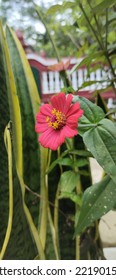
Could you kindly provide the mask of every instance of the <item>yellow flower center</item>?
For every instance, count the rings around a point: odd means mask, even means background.
[[[61,111],[57,110],[54,108],[52,111],[52,117],[47,117],[46,120],[49,126],[56,130],[61,129],[66,123],[66,117]]]

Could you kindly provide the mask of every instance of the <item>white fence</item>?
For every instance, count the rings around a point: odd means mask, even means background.
[[[72,88],[76,91],[80,90],[79,91],[81,95],[82,93],[86,98],[90,98],[92,96],[91,93],[94,93],[95,90],[104,89],[109,85],[110,75],[111,75],[107,66],[102,67],[101,69],[101,65],[95,65],[98,67],[91,68],[91,71],[88,76],[88,72],[86,66],[80,67],[74,71],[70,70],[75,66],[73,65],[79,64],[82,60],[83,59],[79,59],[71,58],[70,61],[70,66],[68,67],[67,74],[68,77],[71,82]],[[48,102],[49,98],[49,95],[56,93],[59,93],[64,86],[63,82],[61,78],[60,72],[56,71],[50,71],[49,67],[57,63],[58,63],[56,59],[47,59],[49,58],[44,59],[40,57],[36,54],[34,53],[30,53],[32,54],[27,54],[27,57],[31,66],[36,68],[39,72],[38,77],[40,77],[41,91],[41,95],[43,99],[43,102]],[[106,95],[103,96],[108,100],[108,107],[111,108],[115,108],[116,106],[116,100],[115,95],[112,90],[109,90]],[[62,60],[64,64],[69,60],[68,58],[65,58]],[[82,85],[87,82],[90,84],[82,86]]]
[[[95,80],[95,83],[88,85],[85,87],[84,88],[84,91],[93,91],[97,89],[106,88],[108,83],[108,81],[107,83],[108,77],[106,77],[106,72],[103,70],[98,69],[90,74],[88,78],[87,75],[87,69],[85,68],[81,68],[77,70],[79,71],[74,71],[71,75],[69,70],[66,71],[70,81],[74,90],[83,90],[83,89],[80,89],[84,82],[92,81],[94,82]],[[60,73],[55,71],[56,72],[50,71],[43,71],[42,74],[42,92],[46,94],[56,93],[60,91],[64,86],[63,82],[61,79]]]

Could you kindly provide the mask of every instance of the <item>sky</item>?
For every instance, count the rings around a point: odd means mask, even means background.
[[[0,8],[3,6],[1,4],[3,3],[5,11],[6,9],[7,19],[7,23],[10,27],[15,28],[15,30],[23,28],[22,29],[29,27],[29,23],[30,24],[34,26],[35,33],[39,31],[40,29],[41,33],[43,33],[45,32],[45,28],[42,23],[38,20],[32,19],[32,22],[30,22],[30,17],[27,15],[24,16],[23,20],[22,22],[22,17],[21,10],[23,4],[24,12],[27,8],[27,4],[29,8],[29,5],[26,3],[29,2],[24,0],[20,1],[14,1],[10,2],[10,0],[5,2],[4,0],[0,0]],[[48,8],[55,3],[60,3],[60,0],[33,0],[34,3],[38,5],[44,4],[45,7]],[[29,44],[33,44],[33,40],[30,38],[29,37],[28,42]],[[0,13],[0,17],[2,17],[2,9],[0,9],[1,11]],[[8,8],[9,5],[13,8],[11,9]],[[31,5],[32,7],[32,2]],[[16,25],[16,28],[15,27]]]

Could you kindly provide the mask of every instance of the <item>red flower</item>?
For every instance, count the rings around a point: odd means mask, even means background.
[[[36,124],[35,129],[37,133],[41,133],[38,140],[43,147],[53,149],[51,150],[56,150],[65,140],[65,138],[71,138],[76,135],[78,134],[77,127],[78,122],[78,118],[82,116],[83,112],[84,111],[80,109],[80,105],[77,101],[75,104],[72,104],[72,100],[73,98],[72,94],[67,95],[67,97],[64,93],[60,93],[57,95],[52,97],[51,100],[51,104],[45,104],[41,106],[40,111],[36,116]]]

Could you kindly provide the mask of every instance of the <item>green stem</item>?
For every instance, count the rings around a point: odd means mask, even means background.
[[[106,9],[106,36],[105,41],[106,51],[107,49],[107,44],[108,30],[108,9]]]
[[[76,260],[80,260],[80,236],[76,236],[76,241],[75,239],[76,245]],[[76,192],[78,196],[79,195],[82,193],[82,188],[81,179],[79,178],[76,188]],[[73,149],[73,141],[71,141],[68,139],[66,139],[67,150],[68,148],[70,152],[71,149]],[[76,212],[79,211],[80,206],[78,206],[75,202],[75,210]],[[79,169],[78,171],[78,167],[73,167],[73,170],[78,173]],[[75,155],[71,155],[73,156],[73,160],[75,161]]]
[[[56,228],[53,222],[51,213],[50,208],[48,205],[48,217],[51,230],[53,243],[54,245],[54,249],[57,261],[58,260],[60,260],[59,249],[58,240],[57,239],[57,235]]]
[[[40,160],[41,158],[40,165],[40,180],[41,190],[40,195],[43,199],[40,200],[40,205],[39,214],[40,212],[39,218],[39,222],[38,229],[43,248],[45,248],[46,239],[47,227],[47,216],[48,198],[47,181],[47,177],[48,175],[46,173],[47,163],[49,151],[48,149],[44,149],[43,147],[40,147]]]
[[[8,128],[9,127],[6,127],[5,132],[5,142],[8,155],[8,163],[9,179],[9,208],[8,223],[6,232],[4,240],[0,254],[0,260],[2,260],[4,256],[8,243],[10,238],[12,226],[13,214],[13,182],[12,165],[12,148],[11,143],[10,132]]]
[[[56,259],[59,260],[60,258],[59,249],[58,234],[58,209],[59,211],[58,207],[58,203],[55,201],[54,207],[55,211],[54,209],[55,215],[55,222],[53,222],[53,221],[50,208],[50,204],[47,205],[48,218],[50,227],[51,229],[52,238],[54,247],[55,255],[56,255]],[[48,157],[48,161],[46,170],[50,169],[49,168],[49,167],[51,160],[51,150],[49,150]],[[46,174],[46,184],[47,194],[48,192],[48,174]]]
[[[59,256],[60,256],[60,252],[59,239],[59,233],[58,220],[59,214],[58,216],[59,212],[59,201],[58,197],[59,193],[59,184],[56,192],[55,200],[54,211],[54,224],[56,235],[56,240],[58,251]],[[60,156],[60,147],[57,152],[58,154],[58,159]],[[60,166],[60,170],[62,174],[62,166]]]
[[[80,236],[76,236],[76,260],[80,260]]]
[[[22,200],[23,204],[24,212],[26,216],[26,218],[28,222],[31,233],[33,237],[38,251],[39,257],[41,260],[45,260],[44,248],[43,248],[40,236],[35,226],[31,215],[28,208],[25,203],[24,195],[25,191],[25,184],[24,184],[22,176],[19,173],[17,169],[17,174],[20,182],[22,194]]]
[[[111,62],[106,48],[104,48],[104,47],[101,40],[99,38],[96,32],[96,31],[93,26],[90,22],[90,21],[81,3],[79,1],[79,6],[81,10],[82,11],[85,18],[91,30],[99,45],[104,54],[104,56],[105,56],[109,66],[111,70],[112,74],[115,79],[116,75]],[[115,95],[116,93],[116,91],[115,84],[112,80],[111,83],[111,84],[113,88]]]
[[[34,3],[36,10],[37,13],[41,21],[45,27],[46,31],[48,35],[49,39],[50,40],[56,55],[58,61],[60,62],[61,61],[57,48],[52,36],[51,35],[49,31],[49,29],[47,25],[43,15],[42,16],[42,12],[38,6]]]
[[[100,47],[103,51],[103,47],[99,38],[96,32],[96,31],[93,26],[90,22],[90,21],[81,3],[79,1],[79,6],[82,11],[85,18],[88,24],[94,35],[96,39],[99,44]]]
[[[55,43],[53,39],[53,35],[52,37],[49,31],[49,29],[47,25],[41,10],[40,9],[37,5],[36,6],[34,2],[34,4],[35,8],[38,15],[41,21],[45,27],[46,31],[48,35],[49,39],[50,40],[55,53],[56,57],[59,63],[61,60],[61,59]],[[60,70],[60,74],[63,80],[65,85],[69,87],[70,85],[71,87],[71,84],[68,77],[66,72],[64,71],[66,70],[62,70],[61,72]]]
[[[99,31],[101,31],[99,23],[96,17],[96,15],[89,1],[90,0],[87,0],[87,2],[93,14],[94,19],[97,27],[97,31],[94,29],[94,36],[97,32],[97,37],[99,38],[100,43],[102,47],[103,50],[104,48],[104,46],[102,40],[101,32]]]
[[[54,212],[54,226],[56,234],[56,242],[57,246],[58,254],[60,257],[60,253],[59,238],[59,231],[58,224],[58,220],[59,214],[58,216],[59,212],[59,201],[58,197],[59,193],[59,186],[58,186],[55,199]]]

